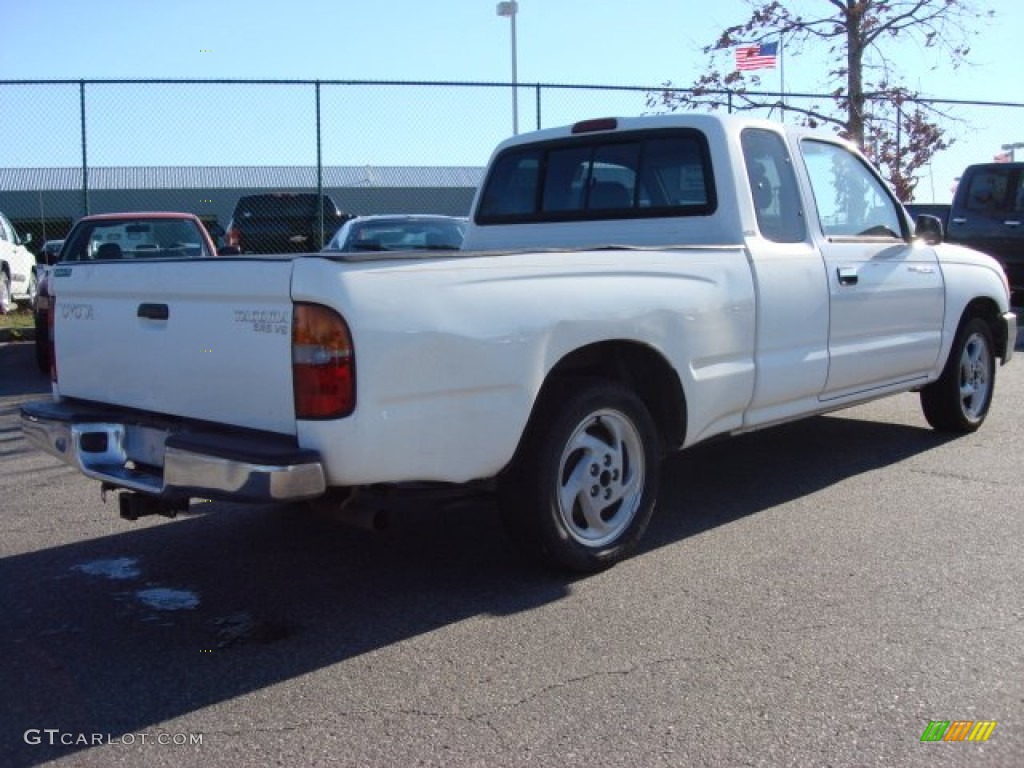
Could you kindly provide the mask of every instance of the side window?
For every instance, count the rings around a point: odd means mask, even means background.
[[[61,253],[62,261],[82,261],[88,259],[87,249],[90,243],[92,227],[90,224],[83,224],[75,227],[70,234]]]
[[[521,150],[512,149],[495,159],[485,183],[476,217],[477,224],[510,223],[707,215],[713,213],[717,205],[709,154],[704,136],[695,130],[677,129],[568,138]]]
[[[970,180],[966,198],[966,206],[968,211],[981,213],[985,212],[1006,210],[1014,205],[1008,205],[1007,194],[1009,190],[1009,169],[986,169],[973,174]]]
[[[1017,173],[1016,188],[1013,200],[1013,210],[1017,213],[1024,213],[1024,173]]]
[[[805,139],[801,145],[804,160],[808,173],[822,231],[827,237],[844,238],[880,237],[890,239],[902,239],[904,223],[893,198],[878,178],[859,157],[840,145]]]
[[[805,220],[796,179],[789,154],[782,137],[772,132],[761,129],[745,129],[741,137],[745,163],[759,230],[765,238],[777,242],[802,242],[806,236]]]

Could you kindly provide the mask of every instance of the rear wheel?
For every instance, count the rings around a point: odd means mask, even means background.
[[[940,378],[921,391],[921,401],[925,417],[931,426],[937,430],[965,433],[976,431],[986,418],[993,397],[995,378],[995,363],[992,334],[988,324],[976,317],[965,321],[958,330],[951,352]]]
[[[631,390],[617,383],[598,380],[584,380],[573,386],[566,383],[556,386],[541,403],[514,464],[499,482],[499,504],[503,521],[513,539],[531,555],[552,566],[579,572],[598,572],[625,558],[635,550],[652,516],[660,475],[656,431],[646,406]]]

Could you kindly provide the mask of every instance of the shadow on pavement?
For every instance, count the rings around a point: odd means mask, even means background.
[[[669,458],[664,464],[660,506],[645,539],[650,550],[773,507],[808,496],[843,480],[899,462],[933,449],[955,438],[927,428],[854,419],[840,416],[820,416],[728,439],[710,441]]]
[[[222,702],[476,616],[513,615],[567,597],[573,580],[539,570],[513,553],[488,500],[444,510],[398,502],[393,531],[375,535],[344,527],[297,507],[244,507],[221,503],[197,504],[183,520],[126,525],[124,533],[0,559],[0,598],[5,620],[0,627],[0,684],[6,704],[0,723],[5,736],[0,763],[9,766],[36,765],[88,747],[26,744],[22,736],[27,729],[58,728],[67,733],[133,734]],[[674,544],[697,533],[813,493],[840,480],[930,450],[944,441],[929,429],[820,416],[797,424],[696,447],[666,462],[660,507],[647,536],[645,551]],[[160,601],[178,601],[183,610],[169,611]]]
[[[34,766],[87,747],[24,743],[25,730],[52,728],[75,734],[135,734],[195,711],[479,615],[508,615],[564,598],[569,581],[524,566],[510,550],[494,515],[466,508],[444,511],[407,511],[393,532],[377,535],[342,527],[301,507],[242,507],[210,503],[207,511],[170,522],[140,523],[121,534],[0,559],[0,600],[5,614],[0,630],[0,686],[6,703],[0,721],[0,765]]]
[[[16,343],[0,343],[0,397],[19,396],[38,394],[47,396],[51,391],[49,377],[39,371],[35,358],[34,342],[18,342]]]
[[[537,569],[513,553],[488,498],[446,510],[398,500],[393,531],[377,535],[350,529],[296,507],[194,504],[193,512],[173,522],[128,524],[117,534],[0,559],[0,655],[0,685],[6,704],[0,716],[0,765],[26,767],[73,754],[86,746],[30,745],[21,737],[27,729],[59,728],[65,733],[118,735],[142,732],[199,710],[477,616],[514,615],[567,597],[573,579]],[[826,416],[698,446],[665,461],[660,504],[639,557],[704,531],[814,493],[841,480],[929,451],[948,439],[926,428]],[[36,369],[31,344],[0,345],[0,397],[19,398],[50,392],[49,380]],[[0,403],[5,423],[13,424],[15,405]],[[56,515],[47,524],[75,524]],[[116,505],[103,512],[115,517]]]

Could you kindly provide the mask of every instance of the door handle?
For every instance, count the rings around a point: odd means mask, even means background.
[[[1020,226],[1021,222],[1018,220],[1008,220],[1004,221],[1004,226],[1016,228]]]
[[[849,286],[856,285],[859,279],[855,268],[845,267],[837,267],[837,273],[839,284],[843,286]]]
[[[169,317],[169,308],[167,304],[157,303],[144,303],[139,305],[137,312],[137,317],[142,318],[156,320],[167,320]]]

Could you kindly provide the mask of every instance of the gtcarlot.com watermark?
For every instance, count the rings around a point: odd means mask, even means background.
[[[23,737],[25,743],[30,745],[69,746],[100,746],[113,745],[120,746],[143,745],[176,746],[202,746],[204,733],[173,733],[169,732],[149,733],[126,733],[122,734],[100,733],[79,733],[64,731],[60,729],[46,728],[44,729],[29,729],[24,732]]]

